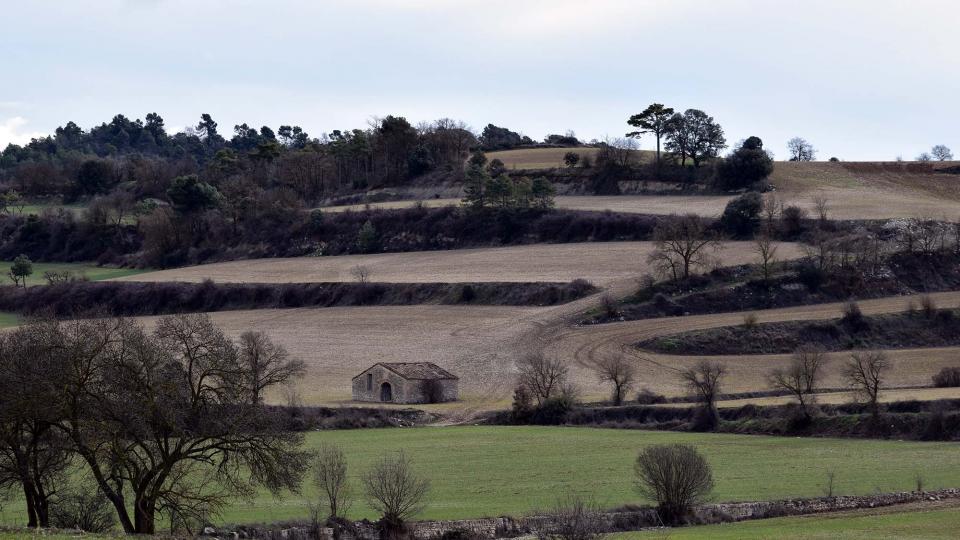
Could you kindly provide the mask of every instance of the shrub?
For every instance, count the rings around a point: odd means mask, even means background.
[[[110,531],[114,526],[114,508],[106,497],[96,488],[85,486],[71,488],[59,495],[49,510],[50,524],[55,527],[65,529],[75,529],[93,533],[104,533]]]
[[[423,510],[430,487],[430,482],[418,476],[412,469],[412,463],[402,451],[394,455],[385,455],[362,478],[364,492],[370,507],[381,514],[381,523],[388,537],[403,531],[405,522]]]
[[[936,374],[932,378],[933,385],[940,388],[949,387],[960,387],[960,367],[944,367]]]
[[[720,223],[724,230],[732,235],[740,237],[749,236],[755,232],[760,223],[760,216],[763,209],[763,200],[760,194],[755,192],[750,192],[731,200],[726,206],[720,219]]]
[[[601,296],[601,305],[604,315],[608,318],[617,318],[620,314],[618,303],[614,297],[608,293],[606,293]]]
[[[662,521],[667,524],[679,524],[685,522],[691,515],[694,506],[705,500],[713,488],[713,483],[711,467],[704,457],[692,445],[678,444],[648,446],[641,451],[635,463],[636,488],[642,495],[657,502],[657,511]]]
[[[805,286],[810,292],[817,292],[826,280],[826,273],[821,269],[811,262],[806,261],[800,265],[798,272],[798,281]]]
[[[602,529],[601,511],[595,504],[588,502],[576,495],[569,495],[558,500],[553,509],[542,514],[544,519],[537,520],[535,532],[538,539],[547,540],[592,540],[599,537]]]
[[[781,213],[781,222],[784,234],[789,237],[795,237],[801,234],[804,229],[804,221],[807,217],[807,212],[802,208],[795,206],[786,206]]]
[[[920,300],[920,308],[925,318],[929,319],[933,319],[937,313],[938,310],[935,301],[932,297],[928,295],[923,295]]]
[[[756,313],[751,312],[747,313],[743,316],[743,328],[750,330],[756,328],[758,321],[758,317]]]
[[[867,326],[867,322],[858,304],[854,301],[850,301],[845,303],[842,310],[842,322],[855,331],[862,330]]]
[[[569,413],[574,409],[576,402],[573,396],[567,393],[547,399],[532,411],[530,418],[530,423],[537,425],[561,425],[565,422]]]
[[[659,404],[666,403],[667,401],[666,397],[662,395],[645,388],[640,391],[637,396],[636,401],[638,404],[645,405]]]

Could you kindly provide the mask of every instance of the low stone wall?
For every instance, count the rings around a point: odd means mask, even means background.
[[[953,488],[926,492],[901,492],[862,496],[842,496],[772,501],[710,504],[699,507],[695,513],[704,522],[726,522],[882,507],[908,503],[960,498],[960,489]],[[437,539],[447,534],[458,532],[485,538],[511,538],[530,535],[538,531],[551,529],[551,518],[547,516],[529,516],[518,518],[506,517],[443,521],[420,521],[409,524],[412,535],[421,539]],[[335,535],[331,528],[320,528],[317,532],[305,524],[291,524],[285,527],[243,527],[228,531],[209,528],[204,530],[204,535],[230,539],[264,538],[270,540],[332,540]],[[596,517],[596,531],[605,533],[659,528],[660,523],[654,507],[639,507],[631,510],[604,512]],[[379,540],[380,534],[377,524],[369,521],[353,522],[353,531],[342,531],[338,540]]]

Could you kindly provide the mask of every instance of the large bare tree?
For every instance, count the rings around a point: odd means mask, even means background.
[[[694,213],[681,216],[669,216],[660,220],[653,232],[653,238],[655,242],[655,249],[648,258],[660,274],[677,279],[685,279],[690,276],[692,269],[709,265],[713,260],[711,255],[719,246],[716,235],[709,231],[703,219]]]
[[[517,368],[519,372],[519,384],[528,390],[537,401],[538,405],[562,393],[568,374],[568,367],[558,358],[549,358],[539,353],[525,355],[517,361]]]
[[[892,367],[885,353],[878,351],[872,351],[852,354],[844,369],[844,376],[848,384],[858,397],[866,402],[873,418],[877,419],[879,415],[879,403],[881,393],[883,389],[886,375]]]
[[[698,399],[702,405],[701,414],[696,423],[697,429],[713,429],[719,421],[719,416],[716,406],[716,400],[721,388],[722,380],[726,373],[726,369],[722,364],[715,362],[703,361],[680,372],[681,381],[687,389],[689,393]]]
[[[19,489],[26,507],[27,527],[49,527],[51,502],[67,479],[65,472],[69,464],[71,454],[66,440],[54,427],[58,419],[55,405],[59,395],[56,384],[57,368],[46,332],[48,325],[42,322],[33,322],[6,334],[0,334],[0,488]]]
[[[259,485],[276,494],[286,489],[297,490],[309,458],[300,448],[303,435],[283,430],[275,414],[250,399],[250,382],[256,375],[244,362],[236,346],[204,315],[162,317],[151,335],[130,320],[105,318],[64,322],[53,326],[61,363],[57,383],[62,391],[59,429],[71,440],[73,448],[117,513],[121,525],[126,533],[153,534],[158,516],[167,515],[183,521],[206,519],[235,497],[253,496]]]
[[[305,365],[300,359],[291,359],[285,348],[272,342],[267,334],[262,332],[248,331],[240,335],[240,347],[239,351],[242,368],[248,372],[250,377],[248,390],[252,404],[262,403],[264,390],[296,379],[305,375]]]
[[[770,383],[773,388],[785,391],[797,398],[803,417],[807,419],[811,417],[810,406],[814,400],[814,394],[826,357],[823,349],[817,346],[808,344],[800,347],[793,353],[791,360],[787,367],[774,369],[770,375]]]
[[[619,355],[604,358],[593,362],[592,367],[601,382],[610,383],[613,389],[612,394],[612,400],[615,405],[621,405],[627,392],[631,389],[636,382],[637,375],[637,371],[635,363],[625,356]]]

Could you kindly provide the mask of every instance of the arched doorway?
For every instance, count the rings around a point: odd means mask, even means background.
[[[380,397],[381,402],[392,402],[392,385],[388,382],[384,382],[381,386]]]

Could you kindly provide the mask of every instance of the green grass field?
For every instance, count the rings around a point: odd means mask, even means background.
[[[414,461],[416,470],[432,480],[429,504],[421,519],[455,519],[504,515],[522,515],[551,506],[557,497],[569,492],[579,493],[608,508],[628,503],[644,503],[632,487],[632,462],[639,448],[649,444],[676,442],[695,443],[714,467],[716,486],[714,501],[754,500],[819,496],[828,470],[836,471],[836,494],[862,494],[913,489],[916,472],[924,476],[927,489],[960,486],[960,449],[956,443],[934,443],[771,437],[580,428],[536,427],[430,427],[351,430],[310,433],[307,440],[311,448],[327,442],[341,445],[347,455],[355,492],[359,493],[358,476],[384,453],[403,449]],[[220,521],[228,523],[270,522],[307,517],[307,503],[315,494],[308,485],[301,495],[286,495],[279,500],[265,494],[252,501],[238,501],[226,510]],[[17,500],[4,503],[0,523],[11,526],[20,524],[22,508]],[[351,518],[374,517],[367,506],[359,499],[350,511]]]
[[[641,501],[632,487],[632,464],[637,451],[646,444],[682,442],[696,444],[714,466],[716,484],[715,501],[778,499],[776,498],[820,496],[827,470],[836,471],[836,493],[853,494],[913,489],[916,472],[924,475],[927,489],[960,486],[960,448],[955,444],[723,435],[578,428],[522,427],[440,427],[424,428],[337,431],[309,434],[308,443],[312,448],[325,441],[342,445],[348,457],[356,491],[360,490],[355,478],[384,452],[403,450],[413,459],[418,470],[432,480],[431,501],[422,518],[453,519],[503,515],[520,515],[551,506],[556,498],[570,490],[587,496],[606,508]],[[274,521],[306,516],[305,505],[313,490],[307,488],[303,496],[288,496],[278,501],[264,495],[251,504],[238,502],[222,516],[226,522]],[[355,517],[373,517],[367,506],[358,500],[351,513]]]
[[[91,263],[47,263],[33,262],[33,274],[27,278],[27,285],[39,285],[46,284],[43,274],[47,271],[70,271],[78,275],[83,275],[93,281],[103,280],[137,274],[147,270],[99,267]],[[12,261],[1,261],[0,268],[5,284],[13,284],[7,276]]]
[[[912,509],[908,511],[895,511],[891,510],[878,515],[871,513],[863,514],[851,513],[771,519],[728,524],[683,528],[670,530],[609,535],[608,540],[654,540],[658,539],[685,540],[707,539],[716,540],[762,539],[793,540],[837,539],[844,540],[893,540],[902,538],[923,539],[956,539],[960,533],[960,509],[952,508]]]

